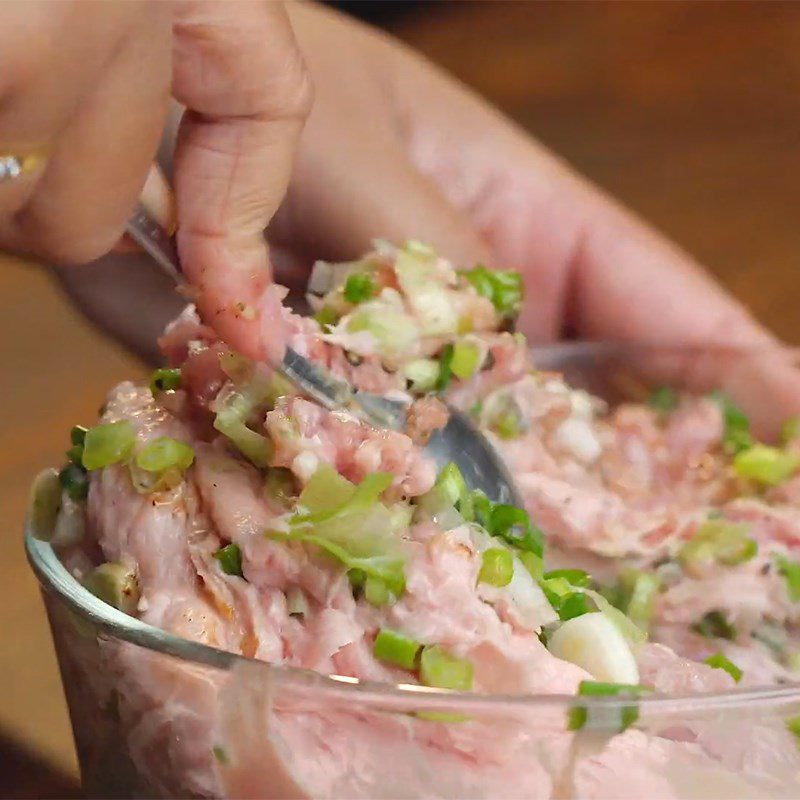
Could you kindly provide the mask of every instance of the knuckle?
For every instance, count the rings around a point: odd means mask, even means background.
[[[311,76],[300,53],[296,50],[290,62],[273,81],[268,82],[269,94],[269,104],[273,117],[306,120],[312,108],[314,97],[314,88]]]

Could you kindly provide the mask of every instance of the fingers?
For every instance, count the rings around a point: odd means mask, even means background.
[[[293,3],[289,8],[298,39],[319,87],[314,107],[305,128],[289,195],[270,228],[270,241],[290,247],[305,265],[317,258],[347,260],[369,250],[374,239],[380,238],[399,243],[412,238],[425,241],[458,264],[471,265],[490,256],[489,249],[467,215],[447,199],[437,185],[414,169],[388,112],[386,84],[378,76],[376,67],[386,61],[385,52],[369,50],[376,34],[324,9]]]
[[[27,67],[18,60],[13,69],[16,79],[6,89],[0,113],[0,136],[12,146],[37,146],[48,153],[42,169],[23,182],[13,181],[0,187],[0,242],[4,247],[60,262],[85,262],[109,250],[120,236],[125,221],[138,196],[157,146],[169,93],[170,13],[164,4],[102,4],[87,22],[86,9],[76,9],[74,4],[34,3],[24,20],[35,28],[33,39],[36,65]],[[12,42],[6,42],[9,48],[0,53],[0,62],[9,57]]]
[[[311,103],[310,84],[283,7],[277,3],[235,2],[178,2],[174,30],[175,54],[173,88],[176,98],[189,109],[181,122],[174,160],[174,173],[179,219],[178,244],[185,272],[198,291],[197,303],[202,314],[234,347],[254,358],[281,358],[283,347],[275,295],[265,291],[270,278],[263,232],[286,192],[297,142]]]
[[[419,170],[436,182],[451,201],[469,210],[472,221],[490,243],[497,263],[525,270],[528,297],[521,322],[525,331],[540,341],[555,338],[567,328],[584,337],[640,339],[667,343],[724,341],[763,342],[770,337],[733,298],[721,289],[693,260],[581,178],[487,104],[419,58],[398,50],[394,67],[397,114],[417,133],[411,142],[411,156]]]

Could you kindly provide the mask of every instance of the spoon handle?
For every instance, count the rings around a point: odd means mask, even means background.
[[[277,366],[277,372],[308,396],[330,410],[348,409],[375,426],[400,430],[404,429],[407,411],[405,404],[384,399],[376,395],[356,391],[344,381],[338,379],[291,348],[287,348],[282,363]],[[175,243],[165,229],[151,217],[140,202],[126,225],[126,232],[158,265],[165,273],[177,283],[182,283],[183,276]]]

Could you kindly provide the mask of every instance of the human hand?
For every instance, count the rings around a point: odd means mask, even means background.
[[[689,258],[573,172],[495,110],[401,44],[342,15],[315,6],[292,5],[289,12],[316,87],[316,101],[304,133],[288,195],[270,226],[269,238],[281,281],[300,289],[315,258],[350,259],[367,249],[374,236],[399,241],[412,237],[428,242],[463,266],[482,261],[525,271],[528,298],[520,325],[536,341],[552,340],[569,331],[586,338],[639,339],[668,343],[738,341],[748,344],[772,341],[766,332]],[[144,260],[128,257],[109,266],[69,274],[69,290],[98,321],[148,357],[156,357],[155,338],[163,324],[180,307],[167,282],[147,268]],[[135,291],[148,298],[135,317],[129,312]]]
[[[229,341],[253,357],[264,357],[273,338],[263,336],[259,316],[240,313],[250,305],[274,326],[275,301],[264,290],[270,280],[263,231],[285,193],[297,140],[310,105],[310,85],[282,4],[267,2],[183,1],[85,4],[81,2],[18,2],[4,4],[0,39],[0,154],[19,156],[30,169],[0,184],[0,248],[58,262],[85,262],[106,253],[117,242],[148,175],[164,125],[170,93],[187,108],[180,123],[175,151],[174,179],[179,220],[178,247],[200,309]],[[153,210],[165,212],[165,187],[151,171],[145,194]]]

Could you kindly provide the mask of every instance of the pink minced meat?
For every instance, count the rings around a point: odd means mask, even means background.
[[[109,395],[103,421],[130,420],[139,446],[163,435],[191,444],[196,458],[177,487],[153,496],[136,491],[126,466],[114,465],[92,473],[87,509],[88,541],[63,555],[79,577],[100,558],[135,566],[141,588],[138,617],[175,635],[245,656],[229,675],[110,642],[101,647],[103,679],[85,680],[105,701],[114,685],[127,752],[154,795],[304,797],[654,797],[676,799],[702,783],[721,796],[769,796],[771,775],[798,774],[800,757],[783,726],[761,725],[762,741],[747,755],[740,744],[752,736],[748,720],[729,719],[725,725],[687,718],[605,739],[566,732],[564,712],[588,671],[552,655],[544,642],[558,617],[538,581],[520,567],[504,588],[479,582],[488,532],[455,516],[449,524],[409,515],[397,535],[405,561],[405,588],[394,603],[372,605],[353,588],[347,568],[315,546],[284,540],[290,512],[265,492],[265,474],[243,458],[213,426],[217,398],[231,389],[231,351],[188,308],[160,340],[170,364],[181,369],[182,389],[157,399],[146,389],[125,382]],[[735,683],[728,673],[700,662],[719,650],[745,670],[742,686],[779,683],[794,677],[760,639],[764,622],[786,627],[789,653],[800,618],[773,559],[800,553],[796,479],[760,495],[744,496],[722,445],[724,419],[716,401],[687,397],[666,417],[639,404],[608,411],[585,393],[574,391],[557,375],[534,370],[524,340],[496,330],[500,322],[490,301],[468,286],[459,288],[452,267],[437,259],[449,293],[488,355],[480,371],[450,387],[447,402],[473,413],[515,477],[531,517],[569,564],[590,563],[596,578],[612,583],[620,560],[646,570],[671,563],[711,511],[744,525],[760,547],[757,558],[706,574],[672,574],[654,603],[652,642],[634,649],[641,681],[658,693],[677,695],[730,690]],[[414,400],[407,433],[374,430],[346,412],[331,413],[301,397],[285,396],[245,420],[252,432],[270,441],[270,467],[290,470],[297,488],[305,486],[323,463],[356,485],[377,472],[390,472],[394,481],[382,498],[390,505],[418,498],[433,487],[437,472],[419,445],[448,418],[441,400],[429,396]],[[473,710],[455,723],[382,707],[286,686],[259,661],[365,681],[418,684],[419,675],[375,658],[372,644],[381,628],[390,628],[472,662],[475,692],[539,696],[528,713]],[[278,309],[287,344],[362,390],[411,399],[400,363],[388,370],[368,347],[358,358],[321,332],[318,323]],[[698,636],[691,625],[708,612],[722,613],[738,630],[734,639],[721,641]],[[223,573],[215,553],[232,542],[242,551],[242,576]],[[398,291],[390,254],[379,257],[379,285]],[[445,341],[430,336],[413,352],[434,355]],[[252,367],[262,380],[270,377],[264,364]],[[227,757],[213,756],[222,741]]]

